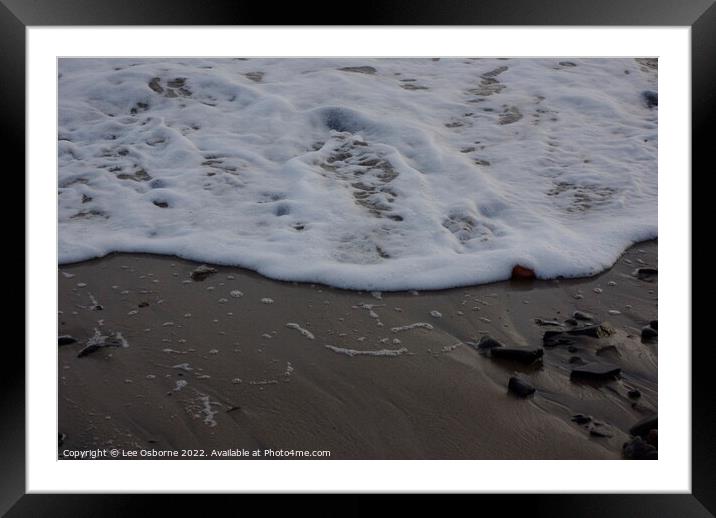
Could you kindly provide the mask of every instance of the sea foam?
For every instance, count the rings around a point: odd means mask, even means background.
[[[629,59],[457,59],[61,59],[59,63],[59,262],[75,262],[115,252],[142,252],[174,255],[198,261],[243,266],[275,279],[326,283],[337,287],[368,290],[436,289],[507,279],[516,263],[535,270],[539,278],[592,275],[612,265],[625,248],[637,241],[657,237],[657,107],[644,101],[644,91],[656,92],[657,78],[654,62]]]

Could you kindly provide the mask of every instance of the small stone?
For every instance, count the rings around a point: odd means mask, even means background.
[[[572,315],[574,319],[578,320],[587,321],[595,321],[594,316],[588,313],[580,311],[575,311]]]
[[[525,381],[516,377],[510,377],[508,384],[508,391],[516,396],[524,398],[535,393],[536,389],[532,385]]]
[[[641,337],[642,341],[652,341],[658,339],[658,331],[650,326],[644,326],[641,331]]]
[[[531,364],[542,358],[544,352],[542,348],[534,348],[530,349],[526,348],[511,348],[502,347],[491,349],[491,357],[497,359],[501,359],[513,361],[524,364]]]
[[[61,346],[72,344],[77,342],[77,340],[73,337],[69,335],[62,335],[58,337],[58,345]]]
[[[512,271],[511,276],[512,280],[532,280],[536,278],[536,274],[532,269],[519,265],[515,265]]]
[[[489,336],[482,336],[478,342],[475,347],[480,351],[484,351],[491,350],[495,348],[499,348],[504,346],[500,342]]]
[[[643,104],[648,108],[651,109],[658,106],[658,95],[656,92],[647,90],[642,92],[641,96]]]
[[[561,326],[561,323],[557,321],[551,320],[544,320],[540,318],[535,318],[534,322],[538,325],[543,326]]]
[[[610,364],[602,363],[589,363],[572,369],[570,377],[572,380],[579,379],[604,380],[611,379],[620,374],[621,370],[620,368]]]
[[[255,82],[261,82],[263,78],[264,74],[265,73],[258,71],[254,71],[256,72],[249,72],[245,74],[246,77],[251,80]]]
[[[372,75],[378,71],[374,67],[370,66],[355,66],[351,67],[343,67],[338,70],[349,72],[360,73]]]
[[[646,442],[640,437],[635,437],[628,442],[624,443],[622,450],[623,458],[631,460],[658,460],[658,452],[656,448]]]
[[[139,303],[138,306],[140,308],[148,307],[149,305],[149,303],[145,301],[143,301]]]
[[[641,396],[641,392],[637,389],[632,389],[627,392],[628,397],[632,399],[639,399]]]
[[[653,281],[658,275],[658,271],[656,268],[648,267],[642,267],[635,270],[633,274],[641,280],[648,281]]]
[[[217,271],[215,268],[205,265],[201,265],[192,271],[190,275],[192,280],[197,281],[202,281],[206,279],[210,275],[217,273]]]
[[[572,421],[580,425],[583,425],[588,423],[592,421],[592,420],[591,416],[589,416],[582,414],[576,414],[571,417]]]
[[[647,417],[641,420],[636,423],[629,429],[629,433],[634,436],[646,437],[650,430],[658,428],[658,418],[656,414],[655,415]]]
[[[607,326],[601,324],[599,325],[585,326],[572,329],[566,332],[571,335],[582,336],[587,336],[595,338],[602,338],[611,335],[614,331]]]

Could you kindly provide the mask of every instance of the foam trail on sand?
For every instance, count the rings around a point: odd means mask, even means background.
[[[351,357],[360,355],[369,356],[398,356],[408,352],[407,348],[402,348],[393,350],[389,349],[375,350],[359,350],[343,348],[330,345],[325,345],[325,347],[337,353],[346,355]]]

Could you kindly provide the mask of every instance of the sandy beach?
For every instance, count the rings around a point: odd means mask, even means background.
[[[59,451],[98,448],[215,450],[240,449],[330,451],[329,459],[620,459],[632,425],[657,411],[657,339],[642,341],[642,329],[657,318],[657,273],[635,273],[638,268],[658,268],[656,240],[633,245],[610,270],[589,279],[513,281],[436,291],[375,293],[341,290],[319,285],[278,282],[239,268],[208,265],[217,271],[192,274],[201,264],[170,257],[140,254],[115,254],[58,268],[59,299],[58,333],[62,338],[59,348]],[[504,347],[543,348],[537,361],[526,364],[477,344],[488,335]],[[533,394],[522,398],[507,390],[511,376],[537,389]],[[598,379],[572,372],[586,366],[620,369]],[[586,313],[572,322],[574,311]]]

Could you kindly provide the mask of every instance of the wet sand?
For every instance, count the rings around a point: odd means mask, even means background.
[[[64,435],[59,450],[100,448],[149,449],[237,449],[330,450],[330,459],[619,459],[631,425],[657,410],[657,344],[641,342],[641,329],[657,317],[657,279],[639,279],[633,272],[640,267],[657,267],[657,241],[649,241],[630,248],[609,271],[589,279],[509,282],[430,292],[371,293],[339,290],[324,286],[278,282],[239,268],[216,266],[217,272],[200,281],[190,279],[198,264],[171,257],[121,253],[59,268],[59,335],[71,335],[78,342],[59,346],[59,433]],[[576,310],[588,312],[615,332],[602,338],[581,338],[573,344],[545,347],[541,362],[525,365],[484,355],[470,345],[488,334],[506,346],[542,347],[544,333],[557,327],[536,323],[535,318],[563,323]],[[583,383],[569,378],[571,369],[585,362],[611,363],[622,369],[617,379]],[[523,399],[507,392],[508,378],[516,375],[536,388],[535,394]],[[104,345],[78,357],[88,341]],[[582,425],[572,419],[579,413],[592,419]],[[399,330],[417,322],[431,326]]]

